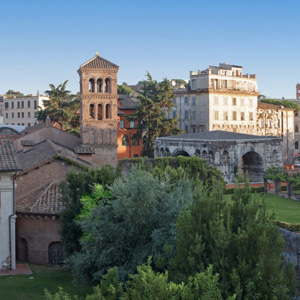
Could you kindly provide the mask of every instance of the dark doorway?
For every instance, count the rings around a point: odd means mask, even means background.
[[[174,154],[175,158],[177,156],[185,156],[189,157],[190,156],[186,151],[182,150],[178,151]]]
[[[241,171],[243,176],[245,176],[247,171],[250,182],[263,182],[263,173],[264,168],[263,161],[261,157],[257,152],[251,151],[243,155],[241,159],[240,158],[239,168]]]
[[[54,242],[50,244],[49,243],[48,251],[49,259],[49,263],[52,264],[62,264],[64,261],[64,253],[63,246],[61,242]]]
[[[26,239],[22,238],[20,238],[19,237],[17,247],[18,245],[17,258],[18,260],[24,262],[28,262],[28,245]]]

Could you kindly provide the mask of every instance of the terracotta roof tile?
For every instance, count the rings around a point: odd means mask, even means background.
[[[87,69],[85,68],[90,68],[107,69],[119,69],[119,66],[103,58],[98,55],[97,55],[85,63],[80,66],[80,70],[82,68]]]
[[[60,200],[61,196],[58,183],[51,182],[36,191],[21,199],[16,202],[16,208],[17,212],[23,212],[42,213],[59,214],[65,207],[64,203]]]
[[[4,139],[0,139],[0,171],[13,171],[22,170],[22,168],[17,156],[15,152],[15,149],[12,140]]]

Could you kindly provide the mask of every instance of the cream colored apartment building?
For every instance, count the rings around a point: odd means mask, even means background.
[[[190,90],[175,90],[176,97],[175,102],[177,108],[171,113],[173,117],[178,114],[179,127],[187,132],[191,133],[215,130],[221,130],[251,134],[256,134],[256,122],[257,100],[258,92],[256,75],[244,74],[241,66],[230,65],[222,62],[218,67],[212,66],[205,70],[196,72],[190,71]]]
[[[38,96],[32,96],[20,98],[3,99],[3,107],[2,111],[3,117],[3,124],[10,125],[19,125],[29,127],[36,123],[36,114],[39,110],[44,108],[43,100],[49,100],[49,98],[44,96],[36,95]]]

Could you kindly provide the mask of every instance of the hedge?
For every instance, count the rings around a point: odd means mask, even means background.
[[[287,230],[295,232],[296,231],[300,231],[300,223],[297,223],[293,224],[280,221],[278,221],[274,220],[273,223],[278,226]]]
[[[255,193],[255,192],[259,193],[264,192],[264,187],[252,187],[251,189],[251,193]],[[227,188],[224,190],[224,194],[233,194],[234,192],[234,188]]]

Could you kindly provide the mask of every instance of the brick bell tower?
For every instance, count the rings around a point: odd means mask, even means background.
[[[89,154],[89,161],[100,166],[108,163],[113,166],[117,166],[117,125],[118,121],[117,104],[118,99],[117,88],[117,73],[120,67],[99,56],[98,51],[93,58],[81,65],[78,71],[80,78],[80,122],[82,147],[81,148],[81,154]]]

